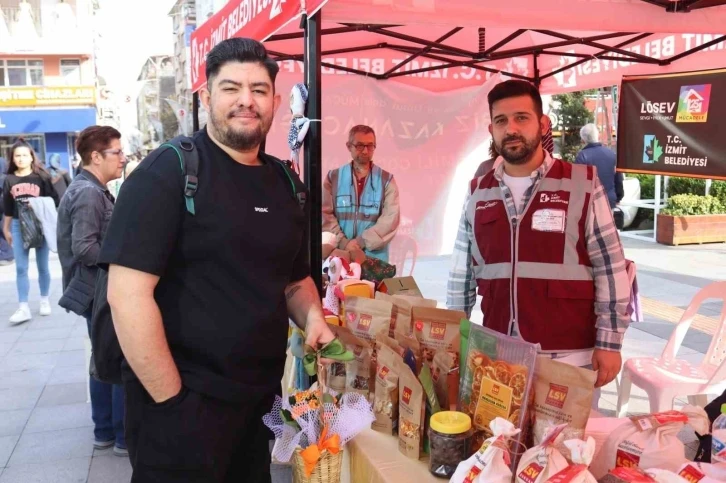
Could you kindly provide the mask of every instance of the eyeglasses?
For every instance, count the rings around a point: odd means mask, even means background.
[[[111,154],[116,155],[117,155],[123,159],[127,158],[122,149],[108,149],[101,152]]]
[[[376,144],[352,144],[352,145],[358,152],[362,152],[365,150],[374,151],[376,148]]]

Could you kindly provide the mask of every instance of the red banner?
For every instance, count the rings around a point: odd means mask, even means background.
[[[206,80],[205,68],[206,64],[206,56],[215,45],[224,40],[235,37],[247,37],[262,41],[272,35],[291,21],[301,15],[303,8],[301,0],[231,0],[223,8],[194,31],[191,36],[191,70],[192,88],[195,92],[203,86]],[[313,1],[309,7],[313,8],[318,7],[321,1]]]

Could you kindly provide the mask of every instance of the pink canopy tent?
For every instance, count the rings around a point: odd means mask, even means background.
[[[623,75],[687,70],[726,66],[726,0],[569,0],[485,2],[476,0],[233,0],[194,32],[191,41],[193,90],[204,86],[204,56],[215,44],[226,38],[243,36],[261,39],[282,67],[277,87],[284,91],[303,78],[309,87],[308,118],[324,120],[311,125],[305,145],[305,180],[311,191],[311,247],[320,246],[320,196],[323,167],[332,168],[346,161],[345,130],[355,123],[376,124],[378,135],[377,163],[396,174],[401,191],[403,217],[412,223],[426,254],[438,254],[442,240],[430,234],[441,231],[442,219],[452,217],[445,194],[461,161],[466,155],[485,156],[476,146],[484,141],[488,116],[485,94],[502,75],[532,81],[546,94],[618,84]],[[283,145],[289,116],[283,114],[270,133],[267,150],[286,158]],[[319,250],[311,250],[312,266],[320,265]],[[319,94],[324,83],[325,98]]]

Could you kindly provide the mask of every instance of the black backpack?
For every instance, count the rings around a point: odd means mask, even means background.
[[[110,306],[107,300],[108,278],[108,271],[101,268],[98,272],[95,289],[91,322],[91,340],[92,352],[90,368],[90,375],[99,381],[112,384],[122,384],[121,367],[123,359],[123,354],[114,328]],[[190,215],[195,215],[194,197],[197,191],[198,183],[199,155],[192,138],[184,136],[179,136],[160,146],[160,148],[172,148],[178,155],[185,184],[184,191],[186,210]],[[286,166],[282,162],[276,161],[274,163],[291,185],[293,197],[304,211],[306,204],[306,194],[298,178],[297,183]]]

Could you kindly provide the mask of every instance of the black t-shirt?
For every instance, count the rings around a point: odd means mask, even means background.
[[[5,180],[3,188],[3,207],[5,216],[16,217],[16,200],[38,197],[52,197],[57,207],[59,200],[58,196],[52,185],[50,175],[41,176],[35,172],[25,176],[18,176],[14,174],[8,174]]]
[[[271,156],[260,155],[263,166],[247,166],[237,163],[212,141],[204,130],[194,136],[200,159],[198,191],[194,199],[196,215],[190,215],[185,208],[180,160],[174,150],[162,147],[151,153],[133,172],[122,186],[101,251],[100,263],[119,265],[161,276],[154,295],[162,314],[167,339],[184,384],[193,390],[221,399],[239,401],[262,396],[279,389],[285,361],[288,321],[284,290],[288,284],[301,280],[310,274],[305,215],[294,195],[290,181]],[[298,193],[305,187],[293,173]],[[126,377],[134,377],[127,367]]]

